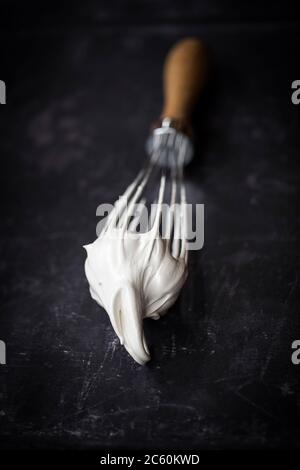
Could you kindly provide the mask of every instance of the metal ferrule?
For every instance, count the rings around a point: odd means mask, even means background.
[[[147,141],[146,146],[147,151],[152,161],[162,166],[166,166],[170,167],[186,165],[192,160],[193,154],[193,145],[191,140],[187,133],[187,127],[178,121],[165,117],[153,129]]]

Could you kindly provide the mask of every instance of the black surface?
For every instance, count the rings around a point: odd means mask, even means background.
[[[277,1],[269,11],[258,1],[242,7],[239,2],[166,2],[163,7],[147,2],[138,9],[137,2],[98,4],[92,1],[70,9],[65,1],[58,10],[46,7],[35,17],[33,7],[17,13],[9,24],[5,12],[1,18],[1,77],[7,84],[7,105],[0,107],[1,185],[2,199],[0,283],[1,301],[0,338],[7,343],[7,366],[0,366],[0,447],[37,448],[165,448],[188,449],[261,447],[299,447],[299,367],[291,363],[291,341],[300,338],[299,303],[299,108],[291,104],[291,81],[300,78],[298,61],[300,30],[292,9]],[[161,103],[161,70],[164,56],[173,42],[186,35],[199,35],[211,46],[215,73],[197,112],[196,133],[199,144],[197,157],[186,173],[191,202],[205,203],[205,245],[202,251],[191,253],[189,278],[181,298],[162,321],[144,323],[153,358],[147,367],[137,366],[119,344],[106,315],[90,297],[83,269],[85,255],[82,245],[95,239],[96,207],[102,202],[113,202],[124,190],[144,161],[144,143],[150,122],[159,114]],[[16,2],[1,2],[10,9]]]

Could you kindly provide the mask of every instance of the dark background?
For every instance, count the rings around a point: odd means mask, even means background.
[[[299,54],[300,25],[296,2],[184,1],[29,2],[0,1],[0,78],[7,84],[7,105],[0,107],[1,194],[0,317],[0,338],[7,343],[7,366],[0,366],[0,447],[5,448],[51,448],[144,449],[285,448],[300,447],[300,405],[299,382],[300,367],[291,363],[291,341],[300,338],[299,301],[299,108],[291,103],[291,81],[300,79]],[[144,144],[151,121],[159,115],[162,100],[161,75],[163,60],[170,46],[179,38],[192,35],[202,37],[210,47],[213,60],[213,75],[198,108],[195,124],[198,152],[186,175],[191,202],[205,203],[205,245],[202,251],[190,253],[190,275],[180,299],[163,320],[144,322],[153,360],[145,367],[138,366],[119,344],[106,315],[90,297],[83,269],[85,255],[82,245],[95,239],[96,207],[103,202],[112,202],[123,192],[145,160]]]

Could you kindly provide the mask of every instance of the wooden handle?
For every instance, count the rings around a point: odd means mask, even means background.
[[[164,67],[163,79],[164,85],[164,104],[161,116],[162,118],[167,117],[180,121],[189,123],[193,108],[203,88],[207,74],[207,51],[205,46],[200,40],[192,38],[188,38],[180,41],[171,49],[167,56]]]

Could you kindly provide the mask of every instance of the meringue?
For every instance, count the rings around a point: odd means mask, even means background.
[[[136,179],[129,187],[122,198],[118,200],[108,217],[104,228],[97,239],[92,243],[84,246],[87,252],[87,258],[85,264],[85,271],[92,297],[108,314],[112,325],[121,343],[136,362],[142,365],[151,359],[143,329],[143,318],[159,319],[174,304],[187,277],[187,252],[185,242],[183,238],[185,218],[181,218],[181,242],[162,236],[160,228],[165,181],[162,176],[160,187],[158,202],[152,227],[144,233],[138,233],[130,229],[128,222],[132,209],[132,205],[137,199],[136,193],[141,192],[147,180],[147,173]],[[172,225],[172,205],[169,209],[169,221]],[[173,217],[173,231],[177,230],[176,225],[176,217]],[[127,209],[125,206],[132,195],[134,195]],[[170,225],[168,229],[170,235],[172,227]]]

